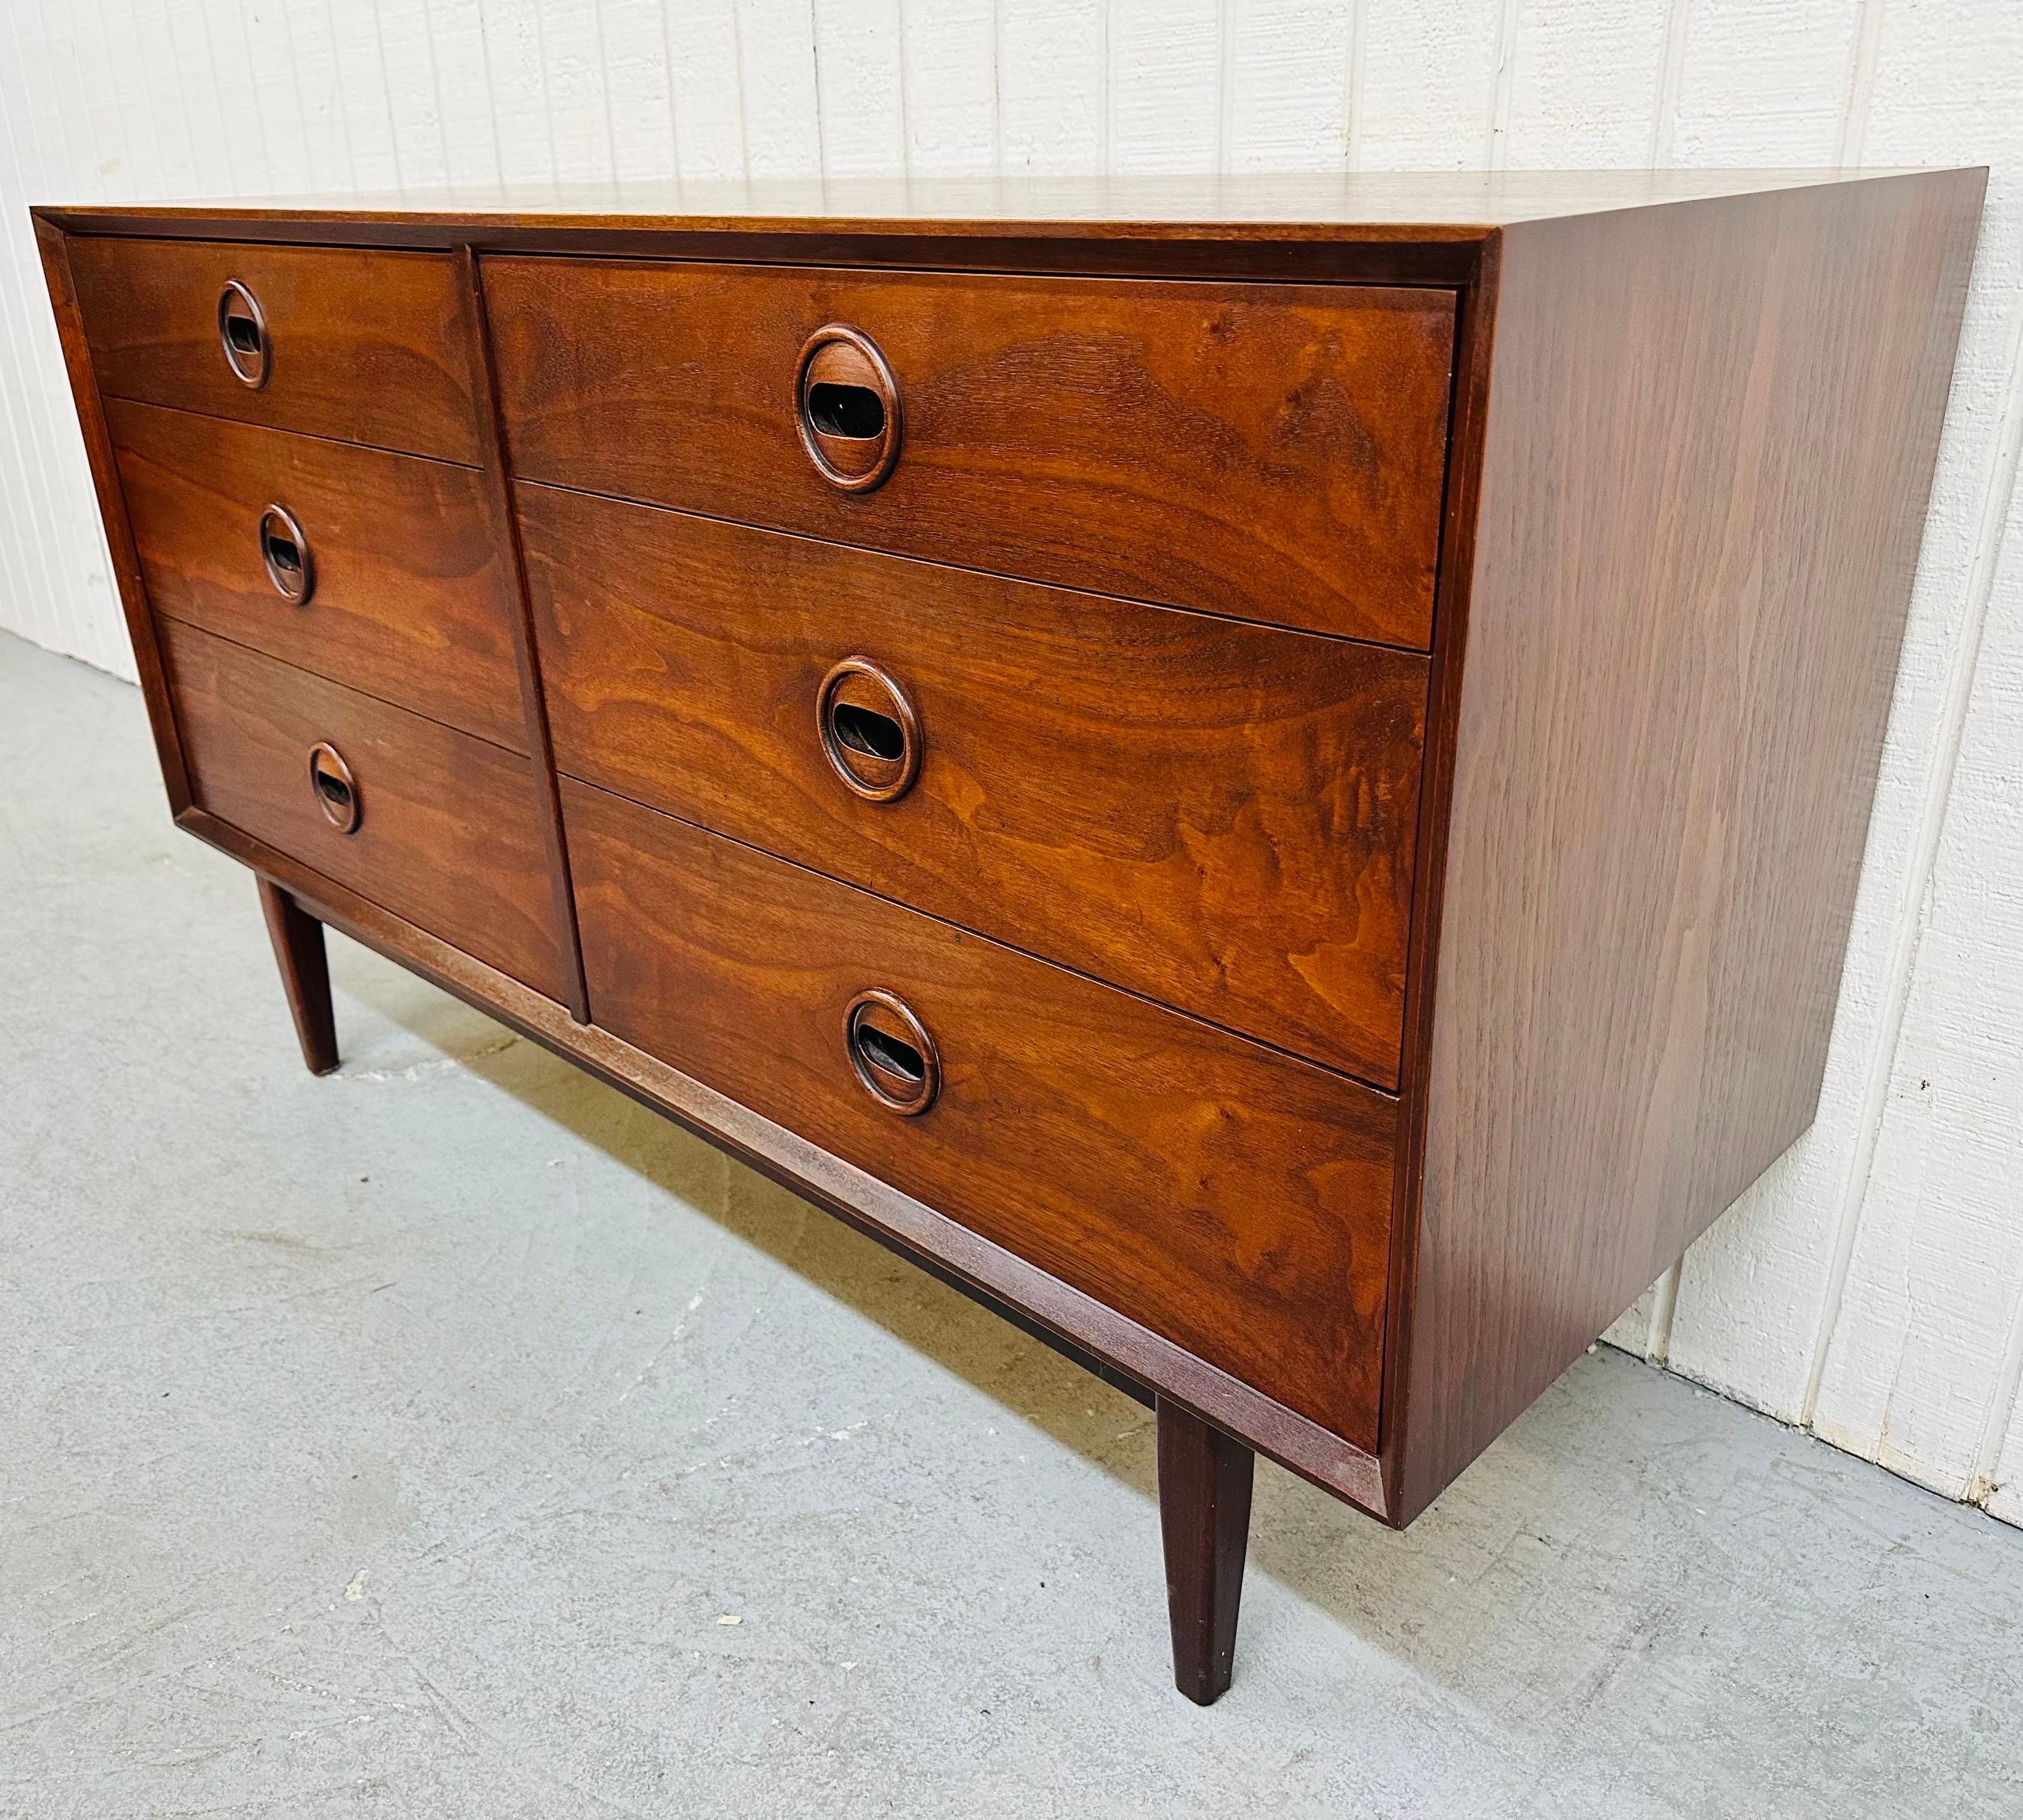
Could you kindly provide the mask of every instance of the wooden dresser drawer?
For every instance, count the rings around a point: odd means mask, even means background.
[[[480,460],[473,399],[470,331],[452,259],[439,254],[108,238],[75,240],[68,255],[101,389],[108,397],[126,397],[467,463]]]
[[[154,609],[522,753],[528,740],[513,639],[510,566],[495,534],[479,470],[115,399],[106,409],[135,542]]]
[[[1376,1445],[1396,1106],[1388,1097],[591,787],[565,782],[564,796],[592,1010],[598,1024],[969,1226],[1366,1449]],[[896,1097],[913,1093],[909,1067],[880,1071],[876,1057],[905,1061],[903,1017],[877,1005],[857,1065],[847,1035],[852,1003],[869,990],[893,994],[925,1031],[923,1074],[938,1073],[938,1093],[913,1116],[887,1108],[858,1079],[858,1064]]]
[[[550,997],[559,996],[560,965],[532,770],[527,760],[485,742],[294,668],[196,628],[165,619],[160,623],[177,716],[198,806]],[[343,801],[320,796],[312,776],[312,750],[320,744],[332,748],[349,773],[357,825],[342,829]]]
[[[1392,1087],[1397,1079],[1427,661],[1417,654],[1059,590],[524,483],[516,490],[558,764],[562,770],[960,924]],[[829,682],[839,663],[859,657],[872,666]]]
[[[1452,362],[1455,298],[1447,290],[864,272],[496,257],[483,267],[514,469],[521,476],[1006,574],[1422,649],[1429,643]],[[810,338],[840,324],[873,344],[824,343],[799,383]]]

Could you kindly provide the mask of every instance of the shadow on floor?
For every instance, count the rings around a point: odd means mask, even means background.
[[[1596,1664],[1570,1696],[1582,1711],[1604,1700],[1622,1669],[1655,1651],[1683,1645],[1695,1672],[1747,1687],[1787,1654],[1765,1639],[1781,1623],[1802,1655],[1818,1650],[1820,1614],[1845,1612],[1848,1585],[1866,1580],[1879,1613],[1930,1602],[1919,1567],[1957,1579],[1948,1544],[1999,1525],[1604,1347],[1582,1360],[1407,1532],[1396,1533],[1267,1462],[1259,1473],[1249,1563],[1372,1646],[1470,1698],[1521,1703],[1536,1685],[1526,1666],[1562,1630],[1576,1630]],[[883,1247],[833,1218],[796,1221],[796,1197],[732,1161],[744,1185],[705,1217],[1132,1489],[1145,1502],[1148,1532],[1158,1522],[1151,1414],[959,1293],[909,1268],[895,1273]],[[655,1115],[544,1052],[531,1074],[486,1018],[444,995],[401,991],[397,976],[346,967],[342,984],[377,1014],[447,1054],[466,1056],[471,1071],[670,1193],[680,1196],[708,1146]],[[1989,1536],[2023,1572],[2023,1535]],[[1819,1705],[1799,1683],[1786,1683],[1801,1712]],[[1817,1697],[1835,1678],[1822,1666],[1809,1685]]]

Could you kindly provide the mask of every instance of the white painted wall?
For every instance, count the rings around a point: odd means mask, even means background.
[[[28,202],[353,191],[544,178],[1595,166],[1989,163],[1989,205],[1817,1125],[1611,1335],[1710,1386],[1947,1493],[2023,1519],[2023,555],[2014,484],[2023,415],[2023,6],[2010,0],[0,0],[0,624],[125,675],[132,670],[24,211]]]

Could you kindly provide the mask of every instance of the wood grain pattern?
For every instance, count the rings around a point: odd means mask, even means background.
[[[1396,1086],[1426,665],[1418,656],[1011,581],[522,483],[517,493],[558,763],[565,771],[923,910],[1373,1080]],[[905,690],[924,729],[918,779],[895,801],[866,801],[842,785],[825,759],[814,710],[822,676],[838,659],[859,653],[883,666]]]
[[[529,761],[477,738],[290,667],[179,621],[163,621],[161,629],[197,805],[552,997],[558,995],[560,967]],[[324,740],[337,746],[356,775],[364,814],[356,833],[340,833],[321,814],[308,782],[308,751]]]
[[[103,237],[73,240],[70,256],[100,385],[104,394],[465,463],[477,460],[466,323],[451,260],[426,254]],[[232,279],[244,282],[258,298],[273,343],[271,377],[256,391],[243,384],[227,365],[219,341],[216,307],[221,288]]]
[[[455,269],[472,350],[471,383],[482,466],[481,493],[492,543],[509,574],[512,646],[524,715],[527,749],[533,759],[534,789],[561,958],[563,997],[576,1022],[587,1024],[591,1016],[576,925],[574,899],[547,709],[518,522],[512,500],[481,273],[474,251],[466,244],[456,251]]]
[[[1091,473],[1125,459],[1099,445],[1059,470],[1009,409],[972,460],[958,438],[927,441],[947,504],[902,527],[926,537],[986,533],[946,567],[887,553],[883,533],[807,522],[833,546],[522,484],[530,544],[548,511],[540,624],[516,624],[514,659],[529,679],[550,646],[558,717],[578,716],[599,780],[745,834],[732,841],[589,786],[566,786],[580,848],[543,848],[536,764],[148,612],[135,553],[119,571],[137,645],[156,636],[181,693],[150,694],[171,787],[185,739],[199,805],[182,824],[254,866],[318,919],[364,932],[453,990],[959,1280],[1007,1300],[1189,1414],[1256,1445],[1392,1522],[1408,1521],[1805,1122],[1815,1091],[1982,181],[1979,173],[1789,186],[1708,176],[1730,200],[1699,203],[1541,183],[1569,218],[1535,222],[1500,178],[1480,192],[1513,211],[1502,231],[1469,214],[1429,230],[1384,219],[1013,222],[727,214],[631,222],[589,211],[387,222],[369,211],[274,216],[235,232],[686,255],[683,268],[602,265],[737,310],[741,280],[824,302],[921,287],[949,297],[1221,295],[1231,287],[1043,280],[1041,270],[1408,283],[1437,269],[1461,329],[1451,483],[1434,490],[1443,574],[1430,659],[1242,623],[1240,591],[1277,591],[1304,614],[1341,554],[1248,456],[1213,494],[1183,448],[1143,507],[1114,489],[1085,511]],[[1261,880],[1261,855],[1304,877],[1319,811],[1287,782],[1370,762],[1330,725],[1325,676],[1408,677],[1414,704],[1431,692],[1415,835],[1408,804],[1341,826],[1399,833],[1371,931],[1407,925],[1399,1099],[1000,945],[997,933],[1120,979],[1191,924],[1223,932],[1129,984],[1313,1049],[1282,969],[1274,984],[1231,966],[1275,918],[1323,920],[1304,887]],[[1041,404],[1049,434],[1107,408],[1143,447],[1169,423],[1139,393],[1194,409],[1205,379],[1246,391],[1283,366],[1182,346],[1179,374],[1058,357],[1117,311],[1059,313],[1035,390],[1006,384],[1005,338],[946,302],[909,317],[935,330],[929,399]],[[653,411],[701,399],[714,441],[695,448],[624,420],[596,460],[701,478],[708,511],[870,511],[902,495],[810,504],[737,452],[777,439],[803,463],[784,386],[722,397],[675,383],[712,379],[719,350],[679,325]],[[921,776],[895,803],[850,797],[813,742],[817,668],[878,634],[868,654],[922,698]],[[862,988],[897,989],[923,1015],[942,1070],[940,1097],[902,1119],[875,1105],[849,1073],[840,1013]],[[1156,852],[1158,815],[1198,837],[1246,797],[1260,818],[1194,861],[1249,884],[1190,903],[1100,859],[1099,829]],[[50,217],[38,224],[117,563],[125,504]],[[576,866],[601,1013],[613,1027],[573,1024],[554,994],[566,971],[549,908]],[[349,753],[368,807],[364,830],[347,842],[315,812],[302,764],[309,739],[331,736]],[[1134,562],[1225,591],[1212,616],[1107,598]],[[510,551],[518,525],[495,416],[473,419],[492,548]],[[551,365],[622,369],[638,350],[593,313]],[[460,253],[466,396],[486,400],[483,295]],[[986,268],[1030,262],[1019,277],[809,270],[825,258]],[[982,570],[1085,560],[1085,591],[998,578]],[[938,911],[938,920],[753,850],[761,843]],[[198,234],[207,217],[93,216],[135,236]],[[1154,712],[1162,676],[1226,712]],[[747,361],[777,328],[763,307],[732,320]],[[1262,320],[1308,320],[1300,284],[1270,291]],[[353,865],[368,833],[404,831],[390,864]],[[1213,1597],[1188,1605],[1213,1679]],[[1360,687],[1348,717],[1396,758]],[[1222,542],[1175,531],[1209,497]]]
[[[470,468],[116,399],[107,407],[125,496],[150,597],[156,610],[524,753],[529,746],[511,635],[509,568],[495,539],[478,474]],[[262,567],[256,529],[269,503],[284,504],[299,522],[313,554],[316,584],[308,603],[296,606],[277,593]]]
[[[833,540],[1099,591],[1418,648],[1429,639],[1451,361],[1452,293],[1374,287],[1245,287],[496,258],[483,262],[501,394],[515,474]],[[803,343],[830,323],[852,324],[876,342],[898,381],[905,427],[896,467],[874,492],[845,493],[822,478],[800,445],[793,379]]]
[[[1400,1518],[1414,1514],[1806,1127],[1816,1100],[1978,216],[1983,175],[1966,171],[1509,229],[1504,241],[1439,945]]]
[[[1510,222],[1887,176],[1890,172],[1806,170],[1358,170],[1085,176],[1046,174],[956,178],[930,176],[693,180],[638,178],[600,182],[529,181],[404,189],[397,196],[361,196],[341,204],[303,196],[241,196],[152,205],[76,203],[39,211],[73,231],[180,232],[229,224],[256,238],[273,233],[276,218],[291,226],[371,229],[462,238],[473,228],[661,225],[752,236],[794,229],[933,237],[1025,232],[1058,239],[1158,237],[1183,241],[1235,234],[1266,241],[1328,240],[1385,230],[1398,241],[1478,240],[1490,229]]]
[[[137,207],[119,203],[38,207],[37,218],[77,234],[451,250],[476,239],[486,250],[823,266],[915,267],[930,262],[937,270],[1466,286],[1495,227],[1509,222],[1650,206],[1688,198],[1875,178],[1883,172],[1812,170],[1356,171],[1327,175],[1248,172],[1216,175],[875,179],[506,184],[359,197],[348,207],[298,196]]]
[[[566,782],[563,793],[591,993],[599,1024],[1031,1261],[1366,1450],[1376,1443],[1395,1107],[1382,1095],[592,788]],[[846,1006],[872,986],[898,994],[924,1021],[940,1052],[943,1086],[929,1111],[902,1119],[880,1107],[855,1081],[843,1044]]]
[[[1487,241],[1459,311],[1452,452],[1443,529],[1440,586],[1429,683],[1428,738],[1422,755],[1413,902],[1401,1049],[1400,1138],[1394,1179],[1392,1275],[1388,1318],[1382,1460],[1386,1510],[1399,1508],[1405,1463],[1410,1458],[1413,1410],[1401,1362],[1408,1357],[1416,1291],[1427,1106],[1438,972],[1438,940],[1452,798],[1454,734],[1459,716],[1483,471],[1481,461],[1493,362],[1502,242],[1500,233]]]
[[[117,463],[70,263],[70,239],[46,219],[36,219],[38,246],[126,625],[171,813],[177,815],[191,805],[189,775],[168,691],[166,668],[119,475]]]
[[[282,884],[316,920],[363,943],[682,1126],[966,1293],[1000,1304],[1134,1382],[1141,1402],[1149,1392],[1246,1437],[1255,1450],[1340,1497],[1381,1516],[1386,1497],[1377,1459],[1107,1305],[813,1143],[600,1027],[576,1024],[565,1007],[237,828],[192,806],[176,818],[181,829]]]

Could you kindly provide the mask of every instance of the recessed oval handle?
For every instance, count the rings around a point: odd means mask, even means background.
[[[259,518],[257,534],[262,562],[270,582],[282,596],[297,606],[306,604],[313,592],[315,584],[314,563],[309,543],[298,522],[287,508],[279,504],[269,504]]]
[[[271,339],[262,307],[249,287],[237,280],[229,280],[222,287],[217,306],[218,334],[225,358],[236,377],[251,388],[258,390],[266,383],[271,367]]]
[[[862,1087],[883,1107],[905,1117],[925,1112],[937,1097],[942,1078],[938,1050],[921,1020],[897,995],[881,989],[869,989],[854,997],[846,1012],[845,1041],[853,1071]]]
[[[882,435],[886,419],[883,400],[874,389],[862,386],[821,382],[809,386],[807,395],[808,416],[812,426],[822,436],[869,441]]]
[[[858,655],[844,658],[831,668],[818,688],[816,710],[818,730],[824,753],[834,772],[852,792],[869,800],[887,802],[897,799],[910,788],[919,773],[923,742],[919,718],[909,698],[894,679],[869,657]]]
[[[819,473],[832,485],[847,492],[869,492],[887,479],[898,457],[902,430],[898,386],[883,355],[867,335],[848,324],[831,324],[817,331],[803,346],[794,381],[796,419],[803,448]]]
[[[321,814],[342,833],[349,834],[358,829],[362,814],[362,804],[356,780],[349,765],[333,745],[320,742],[311,748],[309,756],[309,784]]]

